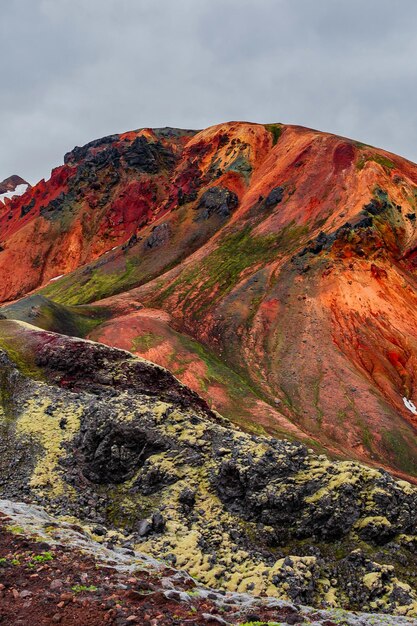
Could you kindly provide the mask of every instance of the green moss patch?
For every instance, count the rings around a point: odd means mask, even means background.
[[[276,123],[274,124],[266,124],[264,125],[267,131],[271,133],[273,138],[273,145],[276,145],[282,133],[283,129],[283,128],[282,124]]]
[[[123,270],[111,272],[98,268],[94,268],[84,276],[78,276],[78,280],[74,281],[72,276],[65,277],[53,284],[46,286],[41,292],[57,302],[74,305],[84,304],[107,297],[120,290],[121,284],[126,290],[136,285],[136,271],[139,261],[127,259]]]
[[[111,314],[109,310],[104,307],[84,306],[77,307],[71,306],[65,306],[55,302],[39,294],[36,294],[23,299],[11,305],[3,307],[1,311],[7,318],[25,322],[46,330],[77,337],[85,337],[96,327],[102,324]]]
[[[369,156],[362,155],[359,159],[356,166],[357,170],[361,171],[365,166],[367,162],[374,162],[380,165],[385,169],[389,171],[395,168],[395,163],[388,158],[382,155],[377,154],[367,155]]]
[[[284,228],[278,233],[266,235],[257,235],[253,233],[252,227],[248,225],[237,232],[227,234],[222,238],[217,249],[210,254],[190,270],[186,270],[168,287],[151,299],[151,303],[155,306],[159,306],[173,294],[181,293],[183,299],[191,299],[193,303],[194,316],[198,317],[204,309],[209,307],[232,290],[239,282],[245,270],[258,266],[263,266],[272,260],[289,251],[295,247],[300,237],[306,233],[306,227],[292,223]],[[200,306],[194,306],[198,302]]]

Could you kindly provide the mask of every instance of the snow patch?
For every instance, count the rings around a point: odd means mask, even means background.
[[[64,274],[60,275],[59,275],[55,277],[51,278],[49,282],[52,282],[58,280],[64,276]]]
[[[417,409],[413,402],[407,398],[405,397],[403,397],[403,401],[406,408],[415,415],[417,415]]]
[[[9,191],[2,194],[0,194],[0,201],[4,202],[5,197],[6,198],[10,198],[9,199],[15,196],[20,196],[24,194],[27,190],[29,186],[28,184],[20,184],[18,185],[17,185],[14,191]]]

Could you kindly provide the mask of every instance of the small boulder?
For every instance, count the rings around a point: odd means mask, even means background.
[[[64,584],[62,580],[58,579],[54,579],[50,584],[50,589],[53,591],[61,590]]]
[[[277,186],[271,190],[266,199],[265,202],[266,207],[270,208],[274,206],[275,206],[282,201],[284,193],[284,188],[280,186]]]
[[[151,521],[147,519],[142,519],[144,520],[140,520],[137,524],[136,529],[137,534],[141,537],[145,537],[152,533],[153,525]]]
[[[152,515],[152,523],[153,531],[156,532],[161,532],[164,530],[165,526],[165,521],[163,516],[160,511],[158,511]]]
[[[161,223],[153,228],[151,234],[148,238],[145,243],[145,247],[152,249],[160,246],[168,241],[170,237],[171,231],[168,223]]]

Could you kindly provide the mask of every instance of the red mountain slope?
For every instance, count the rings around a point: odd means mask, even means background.
[[[417,304],[416,278],[417,240],[416,230],[417,166],[402,158],[350,140],[294,126],[229,123],[200,131],[144,130],[100,140],[66,155],[66,164],[18,200],[14,200],[0,218],[0,238],[4,251],[0,253],[1,300],[12,300],[82,265],[89,264],[45,287],[41,293],[57,303],[71,307],[99,302],[102,314],[90,337],[137,352],[167,367],[230,418],[249,427],[310,439],[337,453],[385,466],[412,477],[417,476],[416,404]],[[53,324],[53,314],[43,314],[42,303],[32,314],[32,323]],[[18,315],[11,306],[5,314]],[[7,272],[12,263],[17,271]]]

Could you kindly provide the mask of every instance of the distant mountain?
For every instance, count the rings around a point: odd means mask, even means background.
[[[15,196],[19,196],[24,194],[30,186],[24,179],[17,175],[13,175],[3,180],[0,184],[0,200],[4,203],[6,198],[10,199]]]

